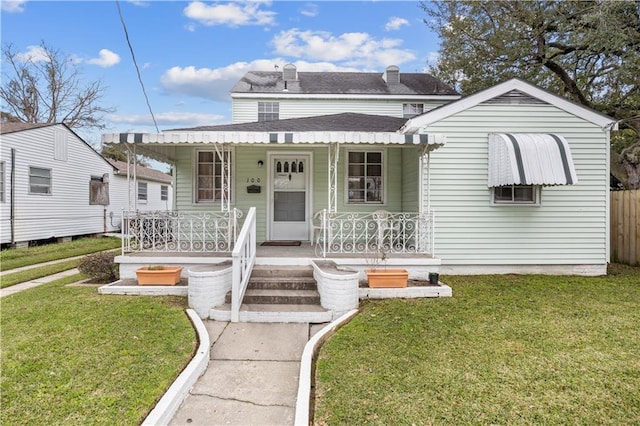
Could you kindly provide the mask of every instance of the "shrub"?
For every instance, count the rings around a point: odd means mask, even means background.
[[[107,283],[115,281],[119,279],[118,267],[114,262],[115,254],[111,253],[101,252],[85,256],[80,262],[78,266],[79,271],[84,274],[89,276],[94,281],[100,283]]]

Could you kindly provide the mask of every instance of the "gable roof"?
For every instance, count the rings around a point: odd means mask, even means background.
[[[420,95],[424,96],[429,95],[443,96],[450,95],[458,97],[459,95],[454,89],[438,79],[426,73],[400,73],[400,84],[388,84],[384,81],[382,73],[342,72],[297,72],[298,79],[294,81],[288,81],[285,90],[285,83],[281,72],[251,71],[245,74],[231,90],[232,97],[236,94],[304,94],[309,95],[314,94],[333,95],[337,94],[346,95],[400,95],[411,96]]]
[[[402,129],[403,133],[416,133],[423,127],[434,123],[484,102],[512,91],[517,90],[561,109],[567,112],[603,128],[611,125],[613,130],[617,129],[616,120],[592,109],[573,102],[565,98],[552,93],[537,86],[520,79],[515,78],[481,91],[444,105],[416,117],[409,119]]]
[[[285,119],[270,121],[262,121],[211,126],[203,126],[191,128],[168,130],[164,132],[179,131],[227,131],[250,132],[294,132],[317,131],[340,131],[363,132],[396,132],[407,122],[406,118],[355,113],[341,113],[329,115]]]
[[[52,126],[60,123],[36,123],[8,122],[6,123],[0,123],[0,134],[5,134],[34,129],[43,127]]]
[[[172,176],[170,175],[154,169],[138,165],[136,165],[136,175],[138,179],[150,180],[162,183],[171,184],[172,182]],[[129,163],[113,159],[107,158],[106,160],[115,168],[117,174],[126,176],[127,172],[128,164]]]

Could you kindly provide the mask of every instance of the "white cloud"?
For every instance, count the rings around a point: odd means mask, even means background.
[[[224,67],[214,69],[208,68],[196,68],[192,66],[183,67],[175,66],[165,72],[161,79],[161,86],[167,92],[173,95],[185,95],[226,102],[230,100],[229,92],[232,88],[245,73],[252,70],[273,71],[275,65],[282,66],[290,61],[280,58],[260,59],[249,62],[237,62]],[[294,63],[299,71],[313,71],[317,72],[328,71],[362,71],[354,67],[341,66],[328,62],[316,62],[296,61]]]
[[[276,13],[271,11],[260,9],[265,4],[269,6],[270,2],[258,2],[254,1],[248,2],[242,1],[223,4],[219,3],[208,5],[200,1],[193,1],[184,10],[184,15],[207,26],[224,25],[234,27],[249,25],[274,25]]]
[[[427,56],[426,61],[428,65],[436,65],[438,61],[440,56],[439,52],[435,51],[430,51],[432,52],[428,52]]]
[[[142,7],[147,7],[151,4],[150,3],[149,1],[139,0],[127,0],[127,1],[135,6]]]
[[[403,26],[407,26],[409,25],[409,21],[403,18],[397,17],[393,17],[392,16],[385,26],[385,30],[388,31],[398,30],[399,29]]]
[[[20,13],[25,11],[24,6],[27,0],[0,0],[0,11],[8,13]]]
[[[29,45],[31,46],[27,46],[27,52],[18,53],[16,56],[17,60],[24,62],[49,62],[49,58],[46,53],[45,49],[41,46]]]
[[[399,39],[376,39],[367,33],[344,33],[338,36],[322,31],[302,31],[295,28],[278,33],[272,40],[276,54],[296,58],[303,58],[315,61],[323,61],[340,62],[348,66],[375,68],[385,67],[392,64],[398,65],[415,59],[415,54],[411,51],[398,48],[403,42]]]
[[[159,127],[191,126],[210,125],[221,124],[225,117],[221,115],[191,112],[165,112],[153,114]],[[130,115],[109,114],[105,117],[110,123],[125,124],[132,126],[153,126],[153,121],[150,114]]]
[[[300,13],[304,16],[310,17],[314,17],[318,15],[318,7],[316,4],[312,3],[309,3],[305,4],[303,9],[300,10]]]
[[[121,59],[119,55],[107,49],[101,49],[99,52],[99,57],[97,58],[87,59],[86,62],[90,64],[97,65],[104,68],[110,67],[115,65],[119,63]]]

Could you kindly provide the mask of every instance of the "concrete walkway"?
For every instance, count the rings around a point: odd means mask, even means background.
[[[0,298],[31,288],[54,281],[58,279],[77,274],[80,272],[75,268],[70,270],[65,271],[55,274],[25,282],[1,289],[0,290]]]
[[[313,326],[296,323],[232,323],[207,320],[205,324],[212,342],[211,360],[206,371],[200,378],[173,418],[171,425],[293,425],[294,423],[300,364],[303,349],[312,332],[319,330],[323,325]]]

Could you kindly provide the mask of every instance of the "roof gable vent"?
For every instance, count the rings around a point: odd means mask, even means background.
[[[290,63],[283,66],[283,79],[285,82],[288,81],[297,81],[297,70],[295,65]]]
[[[388,85],[395,84],[399,84],[400,82],[400,74],[399,67],[394,65],[392,65],[386,68],[384,75],[383,73],[383,79]]]

